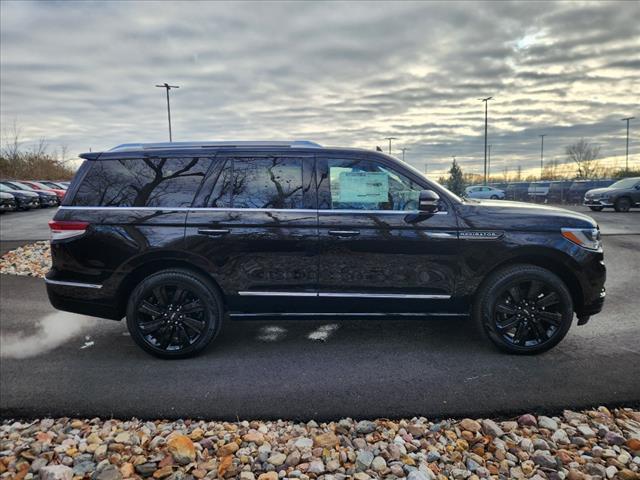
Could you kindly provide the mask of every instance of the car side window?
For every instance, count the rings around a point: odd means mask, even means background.
[[[269,156],[267,157],[240,157],[228,158],[218,178],[207,203],[208,207],[223,208],[298,209],[304,208],[303,169],[303,159],[294,157]]]
[[[320,185],[319,198],[319,209],[383,210],[404,211],[418,209],[419,194],[422,187],[402,174],[385,165],[374,161],[362,159],[346,159],[328,158],[326,166],[326,177],[320,180],[326,186]]]
[[[77,206],[154,207],[189,207],[202,180],[210,164],[210,160],[203,158],[144,158],[140,159],[130,159],[95,161],[83,180],[71,204]]]

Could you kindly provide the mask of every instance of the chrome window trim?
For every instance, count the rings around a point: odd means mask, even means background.
[[[99,284],[94,284],[78,282],[74,282],[54,280],[49,279],[45,278],[45,283],[53,285],[57,285],[64,286],[84,288],[97,289],[101,289],[103,285]]]
[[[380,293],[337,292],[297,292],[275,291],[239,291],[237,295],[244,296],[280,296],[303,297],[338,298],[380,298],[403,299],[439,299],[446,300],[451,298],[451,295],[428,294],[402,294]]]
[[[67,210],[113,210],[134,211],[138,210],[143,211],[202,211],[223,212],[227,211],[232,212],[284,212],[299,213],[340,214],[382,214],[407,215],[425,213],[418,210],[408,210],[404,211],[388,210],[371,210],[349,209],[337,209],[333,210],[329,209],[281,209],[259,208],[230,208],[208,207],[127,207],[105,206],[96,207],[88,206],[61,206],[60,209]],[[430,215],[447,215],[448,211],[439,211]]]

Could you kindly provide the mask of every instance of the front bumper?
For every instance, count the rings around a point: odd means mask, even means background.
[[[592,207],[613,207],[613,203],[610,202],[609,199],[597,198],[591,198],[585,197],[583,201],[583,205],[585,206]]]
[[[27,200],[18,200],[17,204],[18,208],[38,208],[40,205],[40,201],[37,199],[31,199]]]
[[[14,211],[17,207],[15,202],[7,202],[5,203],[1,203],[0,206],[0,211]]]
[[[58,198],[55,196],[51,197],[41,197],[40,202],[40,206],[43,207],[47,207],[56,206],[60,203],[59,202]]]

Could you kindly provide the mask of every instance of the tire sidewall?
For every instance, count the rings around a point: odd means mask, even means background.
[[[622,212],[624,213],[629,211],[631,204],[631,202],[626,197],[622,197],[617,200],[615,204],[615,210],[618,212]]]
[[[128,299],[126,315],[127,325],[130,335],[137,345],[147,352],[160,358],[173,359],[192,357],[203,351],[219,332],[222,324],[224,312],[220,295],[206,280],[191,272],[180,270],[169,270],[159,272],[150,276],[138,284]],[[150,289],[164,284],[180,284],[189,289],[201,299],[205,305],[207,318],[205,330],[199,339],[193,344],[182,350],[175,352],[158,349],[147,342],[138,327],[136,307],[141,298],[148,295]]]
[[[497,347],[506,352],[526,355],[540,353],[548,350],[558,344],[566,335],[571,326],[573,318],[573,304],[571,295],[565,284],[557,275],[540,267],[523,265],[509,268],[499,271],[488,279],[476,301],[475,312],[476,320],[484,333]],[[509,285],[518,281],[535,280],[541,281],[553,287],[560,296],[562,320],[559,329],[553,337],[541,344],[534,347],[522,347],[506,342],[496,330],[492,316],[494,307],[500,293]]]

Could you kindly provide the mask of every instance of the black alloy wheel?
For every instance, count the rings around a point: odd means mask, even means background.
[[[573,311],[571,295],[561,279],[548,270],[532,265],[516,265],[502,270],[493,274],[482,288],[476,300],[475,311],[476,317],[480,318],[483,331],[498,347],[511,353],[527,354],[540,353],[556,345],[568,333],[573,317]]]
[[[615,203],[614,207],[617,213],[618,212],[627,212],[631,209],[631,204],[630,200],[626,197],[620,197]]]
[[[204,350],[218,332],[222,321],[223,314],[220,296],[214,287],[207,280],[192,272],[180,270],[171,270],[157,273],[146,279],[137,286],[129,300],[127,311],[127,324],[132,337],[145,351],[162,358],[183,358],[192,356]]]
[[[598,211],[598,212],[603,210],[603,207],[595,206],[590,206],[589,208],[593,211]]]

